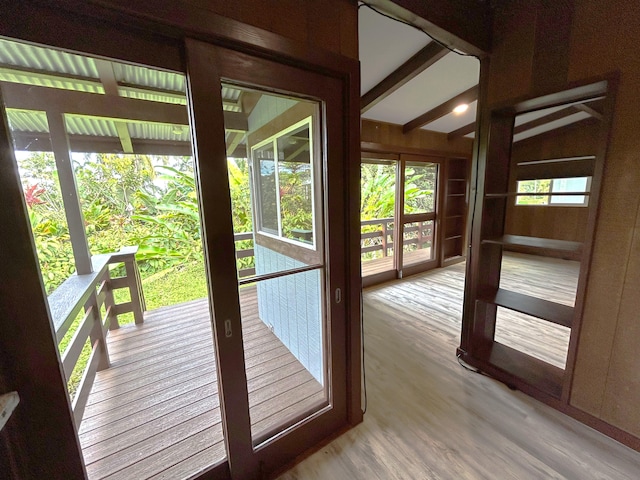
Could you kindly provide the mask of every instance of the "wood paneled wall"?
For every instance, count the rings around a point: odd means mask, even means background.
[[[293,40],[340,54],[353,59],[358,59],[357,26],[357,11],[355,0],[333,0],[313,1],[285,0],[272,1],[256,0],[228,1],[194,0],[174,0],[167,14],[174,16],[180,16],[186,19],[198,16],[198,11],[212,13],[272,32]],[[135,9],[140,0],[101,0],[102,5],[112,5],[118,9],[125,9],[131,6]],[[161,19],[167,16],[160,7],[153,11],[148,11],[149,15]]]
[[[566,81],[578,81],[614,71],[620,71],[620,80],[606,165],[590,275],[570,401],[574,407],[636,436],[640,436],[640,324],[638,320],[640,272],[640,139],[637,128],[640,123],[640,60],[633,46],[640,42],[640,12],[634,0],[573,0],[570,37],[568,41],[568,67],[548,65],[545,69],[534,69],[534,52],[544,39],[536,38],[536,20],[551,12],[557,2],[521,0],[502,0],[495,9],[493,47],[488,85],[489,102],[506,101],[517,96],[535,94],[536,79],[566,70]]]
[[[377,147],[384,149],[391,146],[396,147],[388,150],[404,153],[431,154],[439,152],[449,154],[457,154],[465,156],[471,155],[473,146],[473,139],[462,137],[449,142],[446,133],[435,132],[419,129],[403,134],[401,125],[362,119],[361,124],[361,140],[363,144],[373,144]]]
[[[505,233],[510,234],[583,242],[588,218],[588,208],[579,207],[541,206],[516,206],[514,201],[510,201],[507,207],[505,227]],[[595,155],[597,134],[599,125],[595,122],[587,125],[578,125],[574,127],[561,129],[557,133],[537,136],[515,143],[512,150],[510,173],[510,191],[516,191],[517,185],[516,173],[517,169],[517,163],[525,161]]]

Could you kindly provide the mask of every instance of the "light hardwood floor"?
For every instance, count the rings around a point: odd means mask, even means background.
[[[366,289],[364,293],[364,318],[368,404],[364,422],[332,442],[280,477],[284,480],[305,479],[574,479],[640,479],[640,454],[517,391],[512,391],[499,382],[463,369],[456,361],[455,352],[459,339],[464,279],[464,263]],[[526,265],[545,275],[555,271],[568,281],[565,290],[571,296],[574,263],[554,260],[541,265],[540,258],[511,254],[503,266],[510,274],[512,288]],[[521,333],[513,335],[512,341],[525,340]],[[545,343],[544,335],[540,335],[537,344]]]

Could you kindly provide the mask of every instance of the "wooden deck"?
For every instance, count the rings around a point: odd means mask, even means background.
[[[364,277],[388,271],[393,270],[394,266],[394,257],[389,256],[371,260],[363,261],[361,268],[363,277]],[[431,260],[431,249],[429,248],[408,252],[404,252],[403,256],[404,264],[405,266]]]
[[[79,432],[85,462],[90,479],[145,479],[150,478],[185,479],[226,458],[217,387],[216,365],[207,300],[203,299],[145,313],[145,323],[139,326],[131,325],[110,333],[108,341],[112,367],[97,374]],[[324,398],[324,389],[259,319],[255,287],[240,289],[252,430],[253,436],[290,421],[292,417]]]
[[[488,377],[465,370],[458,364],[455,354],[460,336],[465,264],[461,263],[368,288],[364,292],[364,344],[368,402],[364,422],[327,445],[281,476],[281,480],[365,479],[370,480],[405,479],[596,479],[637,480],[640,476],[640,454],[545,405]],[[556,279],[552,287],[570,303],[575,292],[571,271],[575,269],[575,262],[508,254],[502,267],[511,273],[503,287],[537,289],[552,278]],[[525,325],[509,325],[512,343],[530,349],[532,340],[540,356],[551,355],[555,331],[539,327],[532,335]]]

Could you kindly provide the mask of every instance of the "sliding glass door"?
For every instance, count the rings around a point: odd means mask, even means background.
[[[438,245],[436,232],[439,227],[439,185],[441,159],[414,155],[367,152],[362,154],[361,171],[361,257],[363,284],[365,286],[423,271],[438,266]]]
[[[228,451],[232,477],[255,476],[291,459],[346,423],[346,371],[343,293],[345,282],[344,218],[340,104],[341,84],[337,80],[190,40],[187,46],[192,117],[199,168],[199,180],[218,356],[224,422],[228,433]]]

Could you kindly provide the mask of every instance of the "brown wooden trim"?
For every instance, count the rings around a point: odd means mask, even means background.
[[[436,150],[424,149],[388,144],[383,144],[371,142],[361,142],[361,151],[369,153],[374,153],[379,152],[383,153],[410,154],[422,156],[434,156],[443,158],[450,157],[470,158],[470,155],[468,151],[453,152],[447,152]]]
[[[585,102],[598,99],[606,95],[608,83],[615,81],[619,76],[618,72],[613,71],[605,74],[567,83],[564,88],[552,87],[539,94],[539,96],[533,97],[529,94],[502,101],[496,102],[487,106],[489,111],[494,111],[501,114],[508,114],[515,115],[580,101]]]
[[[383,160],[396,161],[400,158],[399,154],[378,152],[361,152],[361,163],[371,163],[368,161]]]
[[[423,48],[371,89],[362,96],[361,103],[361,113],[364,113],[407,83],[449,53],[449,50],[435,42],[431,42]]]
[[[490,116],[490,111],[487,107],[487,103],[490,75],[490,58],[486,57],[480,61],[479,91],[476,119],[477,128],[474,143],[474,150],[471,164],[470,187],[466,228],[468,242],[466,267],[461,332],[461,337],[459,350],[465,352],[473,348],[472,344],[473,326],[476,304],[475,300],[480,280],[476,272],[480,264],[480,257],[481,222],[475,218],[481,213],[484,203],[484,178],[486,171],[486,158]]]
[[[251,434],[246,377],[244,362],[236,362],[244,357],[238,287],[237,282],[229,280],[236,278],[235,246],[231,210],[231,201],[228,193],[225,130],[221,92],[218,50],[197,40],[187,39],[185,43],[189,66],[187,78],[188,92],[195,158],[195,175],[198,188],[206,268],[209,281],[209,298],[213,315],[213,330],[218,369],[218,382],[220,386],[222,420],[226,445],[232,474],[242,477],[250,476],[257,468],[248,439]],[[230,322],[231,336],[225,336],[225,322]]]
[[[342,134],[344,162],[344,201],[346,209],[346,236],[345,242],[347,259],[347,279],[345,297],[349,299],[349,307],[346,314],[347,370],[347,392],[348,398],[347,409],[349,425],[355,425],[363,421],[362,369],[363,355],[362,281],[361,272],[360,236],[361,232],[360,219],[360,183],[361,169],[360,162],[347,160],[358,158],[361,153],[360,136],[360,128],[361,122],[359,109],[360,93],[360,68],[353,68],[344,80],[343,107],[348,114],[346,118]]]
[[[577,293],[575,305],[576,321],[572,329],[567,357],[566,369],[569,373],[569,379],[563,391],[563,401],[570,403],[573,384],[573,375],[579,347],[580,334],[586,299],[587,284],[590,272],[596,231],[601,208],[600,199],[607,155],[611,138],[617,92],[619,83],[618,74],[610,75],[607,84],[607,94],[604,102],[603,117],[600,123],[600,129],[598,133],[598,145],[596,153],[596,159],[591,184],[589,201],[590,205],[580,270],[580,276],[578,280]],[[640,440],[636,440],[636,446],[640,446]]]
[[[0,107],[0,212],[2,246],[0,253],[0,261],[3,267],[0,271],[0,331],[0,350],[4,359],[0,364],[0,391],[19,391],[20,403],[0,434],[6,455],[0,455],[0,469],[14,478],[36,478],[41,477],[86,478],[84,468],[59,355],[53,333],[45,291],[42,282],[17,166],[13,152],[9,126],[4,110]],[[4,104],[0,92],[0,106]]]
[[[477,85],[461,93],[408,122],[403,125],[403,133],[407,134],[414,129],[419,128],[432,122],[452,112],[453,109],[460,104],[464,103],[468,104],[478,99],[479,86]]]

